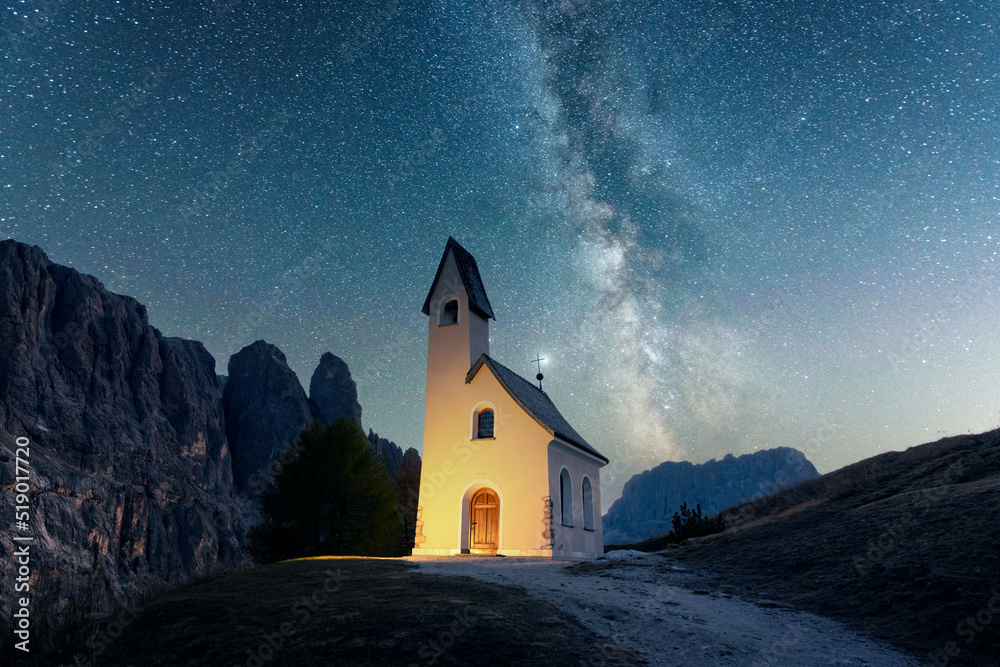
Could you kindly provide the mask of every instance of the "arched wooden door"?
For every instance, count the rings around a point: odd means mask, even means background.
[[[475,493],[471,501],[470,516],[470,549],[497,549],[498,545],[499,511],[499,504],[496,494],[488,489],[483,489]]]

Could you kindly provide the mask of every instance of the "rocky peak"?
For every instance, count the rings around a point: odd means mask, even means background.
[[[356,384],[352,378],[347,364],[344,360],[327,351],[322,356],[318,365],[313,374],[310,382],[309,397],[314,405],[314,418],[320,420],[329,425],[343,417],[354,420],[358,426],[363,431],[361,420],[362,409],[358,400]]]
[[[259,339],[233,355],[228,364],[228,378],[224,386],[222,402],[225,410],[226,430],[232,455],[234,484],[239,492],[256,497],[273,476],[273,464],[314,420],[310,403],[294,372],[288,365],[284,354],[277,347]]]
[[[626,544],[669,532],[673,515],[685,501],[690,507],[700,504],[705,515],[709,516],[745,501],[773,493],[803,481],[820,476],[802,452],[792,448],[781,447],[737,456],[728,454],[720,461],[714,459],[702,464],[668,461],[632,477],[624,486],[622,496],[614,502],[603,519],[604,544]]]
[[[384,463],[386,470],[391,477],[395,477],[403,460],[403,451],[397,444],[382,437],[369,428],[368,438],[369,444],[376,456]],[[416,455],[416,451],[411,449],[407,451],[413,451]]]

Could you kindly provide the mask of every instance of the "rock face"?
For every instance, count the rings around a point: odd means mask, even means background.
[[[0,627],[10,627],[15,599],[17,536],[32,536],[30,580],[32,637],[41,637],[66,624],[101,616],[202,576],[250,564],[241,550],[248,526],[257,519],[256,497],[272,477],[276,460],[317,416],[328,422],[344,415],[361,421],[356,387],[343,360],[325,353],[312,379],[310,402],[280,349],[261,340],[231,356],[227,375],[217,375],[215,360],[198,341],[166,337],[148,323],[146,308],[130,297],[113,294],[94,278],[50,262],[40,248],[9,241],[0,241],[0,518],[8,528],[15,526],[14,507],[19,504],[16,473],[19,444],[28,443],[29,492],[29,519],[25,531],[0,530]],[[370,431],[369,443],[394,476],[404,456],[397,445]],[[409,468],[419,470],[419,455],[410,449]],[[14,635],[0,637],[0,649],[7,651]]]
[[[398,471],[403,460],[404,454],[402,449],[397,444],[379,436],[373,430],[369,429],[368,438],[369,444],[375,454],[384,464],[390,478],[395,478]],[[409,448],[406,453],[412,452],[416,456],[419,462],[419,454],[413,448]]]
[[[313,412],[313,417],[329,425],[342,417],[354,420],[361,429],[362,408],[358,400],[356,384],[352,378],[347,362],[327,351],[322,356],[311,378],[309,396]],[[373,451],[384,464],[390,477],[394,477],[403,459],[403,451],[399,446],[369,429],[368,440]]]
[[[284,354],[275,346],[260,340],[245,347],[230,358],[222,402],[224,407],[228,440],[232,453],[233,480],[238,492],[253,497],[258,496],[273,476],[273,469],[268,469],[314,420],[311,405],[295,374],[288,365]]]
[[[32,623],[38,631],[133,603],[149,592],[174,586],[202,575],[246,564],[241,549],[245,531],[232,490],[232,468],[213,358],[200,342],[166,337],[148,323],[146,309],[134,299],[109,292],[96,279],[50,262],[40,248],[9,241],[0,242],[0,459],[5,470],[0,495],[5,525],[13,526],[14,486],[9,474],[15,455],[15,437],[30,440],[30,521],[25,535],[33,535],[31,566]],[[9,627],[15,578],[12,531],[0,531],[0,625]]]
[[[329,352],[325,352],[322,356],[318,365],[313,374],[310,382],[309,397],[314,405],[314,419],[320,420],[329,425],[343,417],[354,420],[363,432],[361,421],[362,409],[357,397],[357,388],[346,362]]]
[[[685,501],[691,508],[700,503],[704,515],[709,516],[739,503],[769,494],[819,476],[815,468],[800,451],[790,448],[780,447],[735,457],[731,453],[720,461],[713,459],[703,464],[694,465],[689,462],[666,462],[633,477],[625,484],[621,498],[615,501],[603,519],[604,544],[627,544],[670,532],[673,515]]]

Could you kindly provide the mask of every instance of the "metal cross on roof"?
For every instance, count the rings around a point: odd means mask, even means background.
[[[546,358],[541,358],[539,353],[537,353],[537,356],[533,363],[537,363],[539,373],[535,376],[539,383],[539,389],[542,390],[542,383],[543,375],[540,370],[540,362],[546,360]]]

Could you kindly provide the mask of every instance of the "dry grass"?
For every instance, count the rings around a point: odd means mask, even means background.
[[[992,594],[1000,590],[1000,430],[978,435],[960,436],[868,459],[779,493],[724,512],[729,529],[670,551],[673,558],[715,571],[735,591],[759,590],[814,612],[838,619],[929,660],[935,655],[938,665],[1000,665],[1000,596],[989,610]],[[655,538],[634,547],[649,550],[665,548]],[[949,648],[958,655],[941,654]]]
[[[72,664],[75,651],[95,666],[164,665],[176,666],[291,665],[301,666],[362,665],[381,666],[493,664],[542,665],[637,665],[635,657],[616,646],[602,643],[567,614],[544,601],[525,595],[522,589],[492,585],[465,578],[441,577],[419,573],[407,562],[390,559],[310,559],[284,562],[224,577],[151,601],[98,656],[82,645],[57,656],[43,656],[37,664]],[[103,624],[104,633],[119,630]]]

